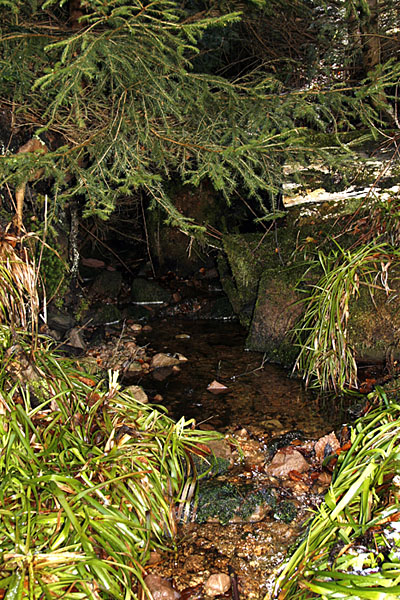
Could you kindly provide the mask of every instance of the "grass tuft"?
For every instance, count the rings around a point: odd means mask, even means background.
[[[349,343],[348,326],[351,301],[358,297],[361,285],[369,286],[371,293],[375,287],[389,291],[386,279],[388,265],[395,259],[399,261],[399,252],[384,242],[374,241],[353,250],[345,250],[336,243],[336,248],[328,256],[319,250],[315,262],[311,267],[318,267],[323,273],[318,282],[312,286],[312,292],[300,301],[305,304],[305,311],[294,331],[300,350],[293,369],[302,373],[307,385],[313,384],[324,390],[341,391],[347,389],[357,389],[357,366],[353,349]],[[299,285],[305,285],[303,280]],[[379,276],[379,283],[375,282]]]
[[[282,600],[307,600],[313,598],[370,598],[374,600],[389,600],[400,597],[400,495],[399,480],[400,458],[400,403],[388,403],[384,390],[379,390],[369,398],[379,405],[356,421],[351,432],[351,448],[346,452],[340,454],[332,482],[323,502],[309,522],[305,536],[283,566],[272,593],[267,597]]]
[[[118,386],[117,373],[109,373],[109,382],[95,382],[66,359],[55,356],[49,347],[39,344],[34,354],[36,378],[23,384],[18,378],[11,384],[8,369],[12,363],[6,360],[0,378],[0,545],[0,590],[7,590],[7,598],[49,598],[59,597],[77,599],[137,598],[138,583],[143,584],[143,571],[151,550],[157,548],[167,549],[174,546],[179,512],[181,518],[195,491],[197,476],[192,456],[200,454],[201,445],[219,434],[197,431],[193,420],[174,422],[158,407],[141,403]],[[18,345],[21,353],[29,342],[20,333]]]

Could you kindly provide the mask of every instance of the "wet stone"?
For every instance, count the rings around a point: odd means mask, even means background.
[[[205,591],[206,595],[214,597],[223,594],[229,590],[231,586],[231,580],[228,574],[222,573],[218,573],[210,576],[207,581],[205,585]]]
[[[271,463],[267,466],[266,470],[267,474],[277,477],[287,477],[291,471],[295,471],[301,473],[308,471],[310,466],[301,453],[291,446],[281,449],[276,453]]]
[[[148,397],[141,386],[135,385],[131,385],[124,389],[124,392],[128,394],[133,397],[133,398],[139,402],[144,403],[148,403]]]
[[[169,581],[155,574],[151,574],[146,577],[144,581],[150,591],[152,595],[153,600],[178,600],[180,597],[180,593],[173,589]]]
[[[131,292],[131,301],[140,304],[161,304],[170,302],[172,297],[170,292],[161,287],[157,282],[141,278],[135,278],[132,283]]]

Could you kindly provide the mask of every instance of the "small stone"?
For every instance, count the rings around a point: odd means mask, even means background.
[[[162,558],[162,556],[159,552],[155,551],[152,551],[151,550],[149,559],[147,563],[149,565],[153,565],[161,562]]]
[[[125,372],[126,375],[137,373],[142,371],[142,365],[141,363],[137,361],[133,361],[132,364],[131,362]]]
[[[180,597],[180,593],[174,590],[168,580],[159,576],[155,574],[151,574],[145,577],[144,581],[146,585],[149,589],[152,596],[153,600],[178,600]]]
[[[314,448],[316,457],[318,461],[322,463],[325,457],[334,454],[340,448],[340,444],[334,432],[329,433],[318,440],[315,444]]]
[[[218,439],[216,440],[211,440],[207,442],[207,446],[208,446],[216,458],[222,458],[228,460],[229,462],[233,462],[232,450],[231,449],[229,439]]]
[[[211,596],[216,596],[224,594],[230,589],[231,585],[231,580],[229,575],[222,573],[218,573],[210,576],[207,581],[205,585],[205,591],[206,595]]]
[[[80,329],[76,327],[73,327],[67,334],[66,338],[66,342],[71,346],[80,349],[85,350],[86,346]]]
[[[228,391],[228,387],[221,383],[215,380],[213,380],[207,387],[207,391],[208,391],[214,394],[218,394],[225,393]]]
[[[249,439],[249,435],[248,431],[244,428],[243,428],[235,433],[235,437],[245,440]]]
[[[148,397],[141,386],[133,385],[127,387],[124,391],[134,398],[136,400],[139,402],[144,403],[148,403]]]
[[[158,353],[153,356],[153,357],[151,361],[151,367],[154,368],[158,368],[167,367],[171,366],[176,365],[180,362],[179,358],[175,358],[164,353]]]
[[[295,471],[302,473],[310,469],[309,465],[301,453],[291,446],[289,446],[278,450],[271,462],[266,469],[267,474],[277,477],[287,477],[291,471]]]
[[[272,418],[262,421],[262,423],[261,423],[264,428],[268,430],[276,430],[278,431],[283,430],[283,426],[281,422],[277,419]]]
[[[93,268],[104,268],[105,266],[105,262],[99,259],[94,258],[90,257],[86,258],[85,257],[81,257],[81,265],[86,266]]]

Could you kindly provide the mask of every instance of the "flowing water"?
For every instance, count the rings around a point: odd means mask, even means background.
[[[283,430],[300,430],[310,437],[320,436],[340,423],[342,414],[328,403],[324,403],[314,395],[304,389],[303,381],[290,377],[290,373],[279,366],[264,362],[262,353],[245,351],[246,330],[237,323],[230,321],[201,321],[170,319],[151,322],[152,330],[143,332],[137,339],[139,344],[151,347],[154,351],[173,354],[182,353],[188,360],[180,365],[180,371],[161,381],[147,378],[140,382],[152,398],[157,393],[162,395],[164,405],[168,407],[170,415],[175,419],[182,417],[194,418],[198,424],[206,422],[218,430],[252,426],[274,428],[273,421],[279,421]],[[214,395],[206,389],[214,379],[228,388],[225,394]]]
[[[197,426],[235,435],[247,454],[245,465],[235,467],[229,481],[249,482],[253,485],[265,485],[266,477],[264,466],[268,458],[268,442],[295,430],[303,439],[317,439],[339,426],[343,419],[343,412],[332,407],[332,403],[323,405],[317,397],[305,389],[301,380],[290,377],[290,373],[276,365],[265,363],[262,353],[245,351],[246,332],[237,322],[170,319],[150,322],[152,329],[137,336],[137,343],[145,347],[150,355],[156,352],[184,355],[188,361],[179,363],[179,370],[161,369],[128,383],[138,383],[143,386],[150,399],[166,406],[171,417],[178,419],[182,417],[195,418]],[[297,539],[309,508],[319,501],[311,489],[300,482],[281,486],[278,480],[275,485],[280,498],[288,498],[298,509],[298,518],[290,523],[283,522],[267,511],[251,522],[236,521],[223,526],[220,522],[188,523],[180,528],[178,552],[160,557],[153,568],[153,572],[168,578],[180,592],[182,600],[205,600],[205,582],[211,573],[227,573],[231,568],[236,572],[239,583],[240,600],[263,600],[271,583],[271,575],[282,560],[287,550]],[[226,393],[215,395],[206,389],[215,380],[227,387]],[[221,598],[236,598],[229,589]]]

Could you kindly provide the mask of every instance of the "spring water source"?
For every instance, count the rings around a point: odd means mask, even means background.
[[[215,430],[234,436],[242,446],[245,456],[244,464],[237,463],[221,480],[231,485],[262,485],[265,478],[264,466],[269,457],[269,444],[281,436],[295,432],[304,440],[315,440],[339,427],[346,415],[331,402],[324,403],[305,388],[301,380],[293,377],[281,367],[264,362],[262,353],[245,351],[246,332],[238,323],[230,321],[192,320],[169,318],[150,322],[152,329],[137,335],[137,343],[150,354],[157,352],[184,355],[188,361],[179,363],[179,368],[160,380],[152,372],[134,381],[123,382],[141,384],[149,397],[149,401],[163,404],[172,418],[196,419],[196,427]],[[181,600],[207,600],[205,582],[212,573],[227,573],[233,569],[238,579],[240,600],[262,600],[272,584],[274,571],[282,561],[288,549],[300,535],[301,527],[319,499],[300,483],[291,487],[275,489],[281,500],[287,498],[298,508],[298,517],[290,522],[285,522],[270,511],[264,511],[249,520],[234,519],[228,523],[222,523],[213,518],[201,523],[189,522],[180,527],[177,552],[160,557],[152,568],[153,573],[168,578],[179,592]],[[207,388],[214,380],[228,387],[224,393],[214,395]],[[230,590],[217,598],[235,598]]]

